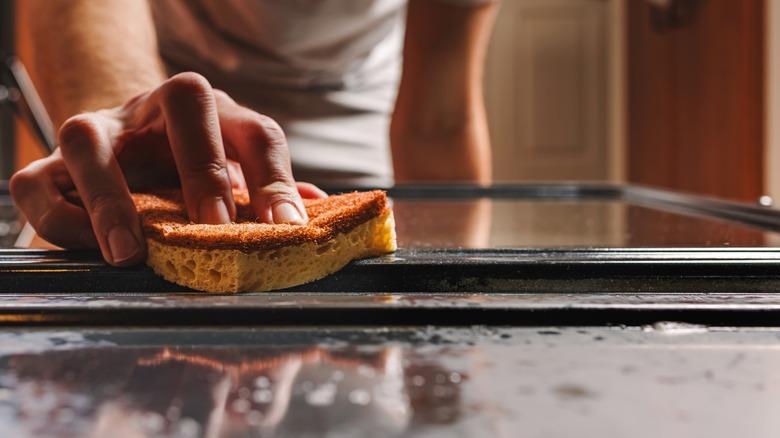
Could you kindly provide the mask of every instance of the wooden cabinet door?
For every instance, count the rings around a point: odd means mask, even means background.
[[[628,178],[631,182],[754,202],[762,193],[763,184],[764,70],[764,0],[673,0],[668,10],[655,9],[648,1],[628,0]]]
[[[609,179],[608,138],[608,89],[610,10],[611,1],[575,0],[504,0],[501,5],[491,42],[486,65],[485,85],[486,101],[494,153],[494,175],[496,181],[603,180]]]

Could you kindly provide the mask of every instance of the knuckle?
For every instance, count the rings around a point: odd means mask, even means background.
[[[215,161],[210,160],[206,161],[196,161],[188,164],[187,168],[184,172],[183,181],[186,184],[202,186],[208,187],[219,193],[226,191],[230,186],[228,182],[228,172],[226,164]]]
[[[9,181],[9,191],[13,197],[18,197],[27,194],[31,189],[32,184],[35,180],[35,178],[32,174],[33,172],[29,168],[25,168],[20,170],[13,175]]]
[[[290,156],[285,134],[281,126],[273,118],[247,110],[236,122],[235,128],[242,140],[237,146],[248,150],[243,151],[245,158],[251,160],[255,165],[256,172],[250,175],[248,182],[256,193],[264,193],[269,190],[273,192],[273,187],[277,185],[289,193],[296,192],[290,166]]]
[[[294,181],[285,163],[269,158],[262,168],[259,169],[260,175],[252,175],[251,182],[253,186],[258,188],[273,187],[276,185],[284,186],[291,192]]]
[[[273,118],[258,114],[253,117],[249,117],[241,121],[239,128],[250,146],[263,147],[261,154],[264,175],[263,180],[278,181],[288,183],[291,179],[289,170],[290,164],[290,155],[285,135],[280,125]]]
[[[264,170],[266,175],[264,179],[272,184],[281,184],[286,186],[284,187],[290,187],[293,182],[292,176],[288,171],[287,163],[283,160],[270,157],[267,165]]]
[[[41,182],[47,180],[52,180],[54,175],[51,171],[51,166],[52,156],[34,161],[27,166],[19,170],[12,175],[8,183],[9,192],[16,198],[33,195],[35,191],[40,190]]]
[[[116,212],[121,210],[122,198],[116,193],[108,191],[98,191],[88,194],[86,204],[91,213],[100,215],[105,212]]]
[[[256,143],[260,143],[268,147],[276,148],[281,147],[286,150],[287,146],[285,133],[279,124],[273,119],[267,116],[256,113],[243,118],[238,124],[238,128],[242,135]]]
[[[258,115],[257,118],[258,123],[268,139],[269,146],[276,147],[283,146],[286,151],[287,147],[286,136],[278,122],[270,117],[263,115]]]
[[[94,116],[90,114],[80,114],[70,118],[64,122],[59,131],[59,143],[60,147],[67,149],[69,145],[86,140],[94,140],[99,134],[98,123]]]
[[[213,93],[217,101],[225,102],[231,104],[235,104],[237,105],[233,99],[225,92],[219,89],[212,89]]]
[[[214,95],[211,86],[207,79],[198,73],[190,72],[185,72],[175,75],[169,79],[161,86],[164,96],[170,99],[176,99]]]
[[[270,148],[265,151],[264,156],[264,170],[266,181],[277,182],[283,184],[292,190],[293,181],[292,174],[290,167],[290,158],[288,149],[285,147],[280,147],[276,148]]]
[[[188,174],[198,177],[204,177],[221,176],[227,170],[226,165],[212,160],[207,160],[205,161],[196,161],[189,163],[186,170]]]
[[[254,188],[254,192],[261,197],[265,199],[268,204],[272,206],[282,202],[297,202],[299,197],[297,190],[293,190],[289,185],[284,182],[279,181],[275,181],[268,184]]]
[[[134,96],[128,100],[125,104],[120,107],[124,109],[131,108],[137,106],[141,102],[148,98],[152,91],[145,91]]]

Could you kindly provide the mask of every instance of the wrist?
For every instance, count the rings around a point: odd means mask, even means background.
[[[396,182],[401,183],[426,182],[451,182],[489,184],[492,179],[492,160],[489,133],[485,118],[472,116],[455,125],[444,124],[433,127],[429,126],[421,126],[402,119],[395,119],[391,122],[390,137]]]

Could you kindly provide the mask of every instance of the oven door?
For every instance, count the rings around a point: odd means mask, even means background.
[[[206,324],[327,324],[350,325],[375,324],[443,324],[568,325],[645,324],[664,319],[712,325],[778,325],[778,300],[774,294],[780,284],[780,212],[773,209],[633,186],[567,184],[498,186],[489,188],[440,186],[398,187],[390,190],[396,218],[399,249],[395,254],[354,262],[339,272],[320,281],[273,293],[223,295],[195,292],[162,280],[145,266],[122,270],[103,263],[98,252],[0,249],[0,317],[13,324],[65,323],[151,325]],[[19,230],[12,206],[6,205],[3,229]]]
[[[780,390],[776,370],[780,363],[779,216],[776,210],[636,187],[595,185],[537,185],[496,187],[403,187],[391,189],[400,249],[388,256],[358,261],[320,281],[282,291],[228,295],[196,292],[165,282],[147,268],[117,269],[104,264],[97,252],[6,249],[0,251],[0,423],[9,436],[629,436],[770,437],[780,426],[775,407]],[[15,211],[7,202],[2,211],[7,243],[19,226]]]

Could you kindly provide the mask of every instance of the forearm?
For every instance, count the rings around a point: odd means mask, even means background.
[[[55,127],[59,127],[68,117],[82,112],[117,106],[138,94],[153,88],[165,79],[165,73],[158,51],[156,36],[148,3],[144,1],[112,0],[29,0],[30,26],[33,37],[35,67],[38,74],[42,98],[51,116]]]
[[[414,121],[399,121],[400,117],[394,117],[391,127],[391,139],[395,179],[399,183],[424,182],[468,182],[486,184],[492,180],[492,160],[490,142],[486,119],[483,108],[472,108],[469,114],[459,115],[456,126],[437,126],[429,128],[421,127]],[[396,114],[400,113],[397,107]]]
[[[462,7],[443,5],[427,0],[410,2],[404,51],[404,69],[390,131],[396,182],[449,181],[488,183],[492,177],[490,145],[483,95],[482,84],[484,59],[497,7],[495,3],[474,7]]]

